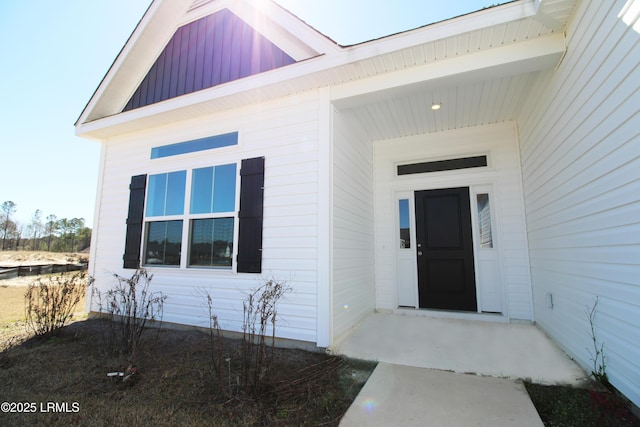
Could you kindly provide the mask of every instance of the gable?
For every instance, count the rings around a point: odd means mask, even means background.
[[[215,13],[204,17],[178,28],[122,111],[127,111],[253,75],[294,63],[294,59],[254,29],[228,9],[223,9]]]
[[[450,94],[461,82],[473,88],[494,76],[504,78],[551,67],[559,62],[565,52],[564,35],[547,27],[538,17],[543,12],[564,26],[573,0],[549,0],[555,3],[542,2],[538,7],[529,1],[521,0],[354,46],[339,46],[272,1],[232,0],[196,0],[192,2],[176,2],[169,0],[154,0],[147,12],[76,122],[76,134],[88,138],[99,139],[160,125],[177,120],[228,110],[321,87],[333,86],[331,101],[341,109],[370,105],[381,113],[385,108],[377,108],[381,100],[412,94],[430,96],[432,87]],[[501,88],[514,86],[510,81],[493,81],[488,87]],[[217,39],[216,19],[226,16],[222,21],[222,39]],[[392,107],[401,121],[408,116],[404,111]],[[375,118],[371,130],[388,120]],[[245,36],[252,44],[247,51],[243,42]],[[460,102],[456,105],[477,105],[476,101]],[[453,119],[467,115],[460,112],[449,116]],[[273,52],[284,53],[278,63]],[[515,86],[525,91],[527,82]],[[220,49],[209,56],[215,44]],[[219,68],[211,69],[215,58]],[[568,7],[558,9],[558,2]],[[263,60],[270,65],[262,68]]]

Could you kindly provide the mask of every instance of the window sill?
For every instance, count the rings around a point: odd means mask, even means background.
[[[143,265],[142,267],[153,273],[156,272],[168,273],[173,275],[184,274],[192,274],[197,275],[198,273],[205,274],[210,274],[214,273],[217,275],[237,275],[236,271],[232,268],[208,267],[200,266],[194,267],[190,266],[186,267],[174,266],[150,265]]]

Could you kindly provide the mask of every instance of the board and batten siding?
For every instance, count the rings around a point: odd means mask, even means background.
[[[333,318],[333,337],[338,338],[374,310],[375,294],[374,259],[373,190],[372,143],[366,137],[355,115],[349,111],[333,110],[333,222],[332,226],[333,258],[332,266],[333,270],[332,306]]]
[[[640,0],[580,1],[567,29],[567,53],[557,70],[540,75],[519,121],[522,164],[536,321],[548,334],[589,371],[593,369],[594,351],[586,312],[597,302],[595,330],[599,344],[604,344],[607,374],[611,383],[636,404],[640,405],[640,255],[640,49]]]
[[[421,190],[461,187],[471,187],[472,194],[475,186],[492,188],[493,205],[496,209],[494,242],[500,264],[499,271],[503,301],[502,314],[508,318],[533,321],[533,314],[521,179],[520,165],[515,122],[503,123],[374,142],[375,222],[375,233],[376,309],[397,310],[397,292],[396,249],[399,243],[396,239],[397,213],[396,193],[405,194]],[[487,154],[490,167],[396,176],[396,165],[426,161],[466,157]]]
[[[265,179],[262,274],[238,274],[228,271],[192,268],[148,267],[154,276],[151,285],[153,291],[161,291],[168,296],[164,309],[164,322],[209,327],[205,291],[210,294],[222,328],[235,331],[242,331],[242,301],[248,292],[270,278],[286,282],[294,290],[284,297],[278,309],[277,336],[316,343],[317,323],[318,169],[318,92],[310,92],[261,105],[176,123],[114,138],[104,141],[103,180],[98,206],[96,249],[91,271],[100,290],[104,291],[114,285],[113,273],[130,277],[132,270],[122,270],[130,176],[152,174],[235,162],[239,169],[241,159],[265,156]],[[239,145],[151,160],[150,152],[153,147],[235,131],[239,131]],[[94,302],[91,309],[98,310]]]
[[[294,59],[285,53],[229,10],[223,9],[214,14],[204,17],[178,28],[125,107],[126,111],[239,79],[294,63]]]

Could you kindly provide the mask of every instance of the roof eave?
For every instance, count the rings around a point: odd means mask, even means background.
[[[350,58],[356,52],[363,57],[382,54],[403,48],[438,40],[509,22],[537,16],[538,10],[538,0],[517,0],[512,2],[483,9],[463,15],[387,36],[348,46],[343,47],[343,52],[349,52]]]
[[[174,31],[166,31],[167,27],[173,28],[176,14],[180,16],[185,13],[188,7],[187,2],[166,2],[154,0],[149,7],[101,82],[78,119],[76,125],[94,120],[111,114],[109,108],[116,100],[127,98],[133,93],[131,87],[131,71],[128,59],[135,53],[137,62],[147,62],[151,65],[155,60],[158,49],[162,48],[168,41]],[[136,88],[143,76],[133,84]]]
[[[151,22],[156,23],[174,9],[168,8],[161,10],[151,7],[107,75],[80,119],[76,124],[76,134],[83,137],[100,139],[108,135],[113,135],[116,129],[125,130],[124,122],[140,120],[156,114],[166,114],[166,109],[171,106],[183,108],[223,97],[229,97],[236,93],[241,95],[257,88],[262,84],[279,84],[290,79],[299,79],[314,74],[319,74],[335,68],[407,48],[509,22],[537,16],[539,0],[518,0],[513,2],[479,11],[427,26],[356,45],[344,48],[336,46],[336,50],[309,60],[265,73],[179,97],[178,100],[169,100],[125,113],[113,111],[98,111],[95,107],[96,99],[102,100],[110,91],[114,91],[119,82],[118,76],[126,73],[126,69],[122,69],[123,58],[131,53],[132,46],[136,46],[137,54],[144,53],[144,48],[138,44]],[[174,3],[182,2],[155,2],[151,5]],[[131,87],[126,87],[120,91],[132,91]],[[163,47],[167,40],[162,40]],[[116,128],[108,130],[112,125]],[[151,57],[150,64],[155,60]],[[316,31],[309,27],[310,31]]]
[[[193,19],[199,17],[198,13],[188,13],[190,4],[186,2],[154,0],[146,12],[97,88],[76,122],[75,126],[119,113],[144,77],[149,68],[154,62],[177,28],[185,24],[185,18]],[[299,53],[292,55],[298,60],[314,57],[323,52],[337,52],[339,47],[293,15],[271,2],[267,2],[265,13],[277,24],[266,28],[271,36]],[[219,0],[201,9],[199,13],[215,9],[228,8],[251,21],[251,16],[256,14],[250,3],[242,0]],[[253,24],[260,26],[257,19]],[[292,40],[300,36],[300,40]]]

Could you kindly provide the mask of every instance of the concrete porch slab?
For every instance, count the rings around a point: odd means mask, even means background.
[[[580,385],[588,378],[583,370],[563,352],[535,325],[492,322],[391,314],[376,313],[368,316],[336,345],[330,348],[331,352],[349,357],[401,365],[505,378],[529,379],[539,384],[563,384]]]
[[[514,380],[483,377],[383,363],[379,363],[352,405],[340,422],[340,427],[363,426],[482,426],[499,426],[542,427],[543,424],[522,383]]]

